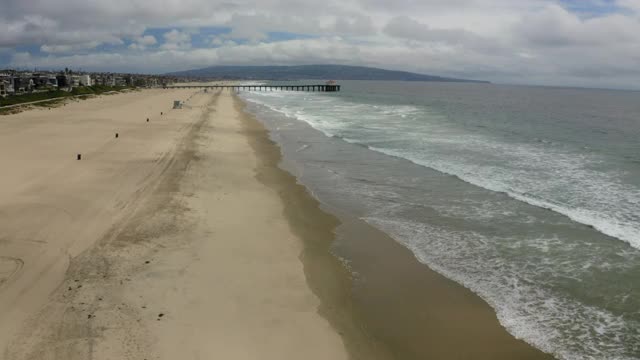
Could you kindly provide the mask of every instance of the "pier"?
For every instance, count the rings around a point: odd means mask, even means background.
[[[241,85],[175,85],[167,86],[164,88],[199,88],[204,89],[208,88],[219,89],[229,89],[237,91],[241,90],[256,91],[303,91],[316,92],[314,91],[323,92],[335,92],[340,91],[340,85],[332,84],[325,84],[321,85],[317,84],[313,85]]]

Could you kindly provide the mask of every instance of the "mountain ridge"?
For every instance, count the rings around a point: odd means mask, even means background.
[[[326,80],[381,80],[414,81],[453,82],[488,83],[489,81],[452,78],[409,72],[405,71],[389,70],[371,67],[344,65],[307,65],[285,66],[233,66],[223,65],[168,73],[164,75],[209,79],[250,80],[309,80],[313,79]]]

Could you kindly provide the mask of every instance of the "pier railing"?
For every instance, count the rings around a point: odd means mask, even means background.
[[[242,90],[257,91],[308,91],[313,92],[317,91],[322,92],[335,92],[340,91],[340,85],[330,84],[332,85],[322,85],[316,84],[314,85],[172,85],[164,87],[166,88],[197,88],[230,89],[236,91]]]

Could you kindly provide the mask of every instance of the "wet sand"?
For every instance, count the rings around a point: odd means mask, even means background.
[[[242,111],[243,104],[228,92],[207,93],[174,89],[147,91],[101,97],[51,110],[35,110],[0,118],[0,164],[11,171],[0,180],[0,354],[3,359],[322,359],[546,359],[545,355],[512,337],[499,324],[491,308],[469,291],[429,270],[392,239],[346,214],[330,215],[290,173],[280,169],[281,151],[269,138],[266,129],[256,120]],[[335,236],[348,237],[354,266],[365,281],[353,281],[348,270],[329,252]],[[188,100],[182,110],[169,110],[173,100]],[[81,161],[74,159],[77,152],[84,154]]]
[[[285,204],[285,212],[294,230],[304,241],[305,247],[302,258],[310,286],[323,301],[320,311],[344,337],[351,356],[356,359],[536,359],[549,360],[554,358],[511,336],[500,324],[493,309],[483,300],[469,290],[433,271],[419,262],[410,251],[385,234],[342,210],[321,205],[294,176],[279,168],[282,158],[280,149],[269,137],[268,132],[258,120],[248,115],[247,124],[256,135],[250,137],[251,143],[261,160],[257,176],[262,182],[277,190]],[[336,237],[340,238],[341,254],[347,256],[349,271],[332,253],[332,245]]]

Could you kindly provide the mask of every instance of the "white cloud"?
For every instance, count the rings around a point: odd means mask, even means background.
[[[171,43],[173,43],[190,42],[191,38],[191,35],[185,32],[182,32],[176,29],[174,29],[165,33],[163,36],[166,42]]]
[[[156,38],[152,35],[147,35],[140,37],[136,38],[136,42],[139,44],[147,46],[155,45],[157,42]]]
[[[219,36],[212,36],[210,42],[210,44],[214,46],[214,47],[229,46],[234,46],[238,44],[234,41],[227,38],[229,37],[225,35],[221,35]]]
[[[334,32],[338,34],[342,34],[360,36],[370,36],[375,34],[377,30],[373,23],[371,18],[367,16],[355,16],[351,17],[338,17],[335,21],[334,28]]]
[[[387,34],[394,37],[421,41],[447,44],[451,45],[470,44],[483,41],[485,40],[469,31],[461,29],[434,29],[413,19],[406,16],[394,17],[385,27],[383,31]]]
[[[83,0],[31,1],[0,0],[0,48],[13,48],[23,45],[36,45],[47,55],[40,57],[15,54],[10,64],[60,67],[73,66],[106,70],[167,71],[217,64],[288,64],[325,62],[370,65],[450,76],[458,76],[519,83],[574,84],[597,86],[640,84],[640,73],[637,69],[640,48],[640,0],[592,1],[594,5],[610,7],[607,13],[578,14],[569,10],[558,0],[327,0],[322,2],[307,0],[235,0],[163,0],[161,4],[148,0],[87,1]],[[192,41],[198,34],[198,27],[227,27],[230,31],[221,35],[206,37],[202,43],[210,49],[193,48]],[[310,39],[273,41],[270,34],[280,32],[307,35]],[[131,43],[108,53],[96,53],[102,44],[121,45]],[[171,29],[160,36],[144,35],[151,28]]]
[[[42,45],[40,48],[41,51],[47,53],[68,53],[75,52],[92,49],[96,48],[99,44],[98,42],[87,42],[89,43],[84,43],[68,45]]]
[[[517,34],[530,45],[545,47],[563,47],[574,46],[607,47],[622,44],[630,45],[634,43],[640,43],[640,21],[635,18],[618,14],[612,14],[594,18],[582,19],[576,15],[555,4],[549,4],[539,11],[528,15],[516,28]]]
[[[224,42],[224,39],[220,38],[222,37],[215,36],[211,38],[210,43],[215,46],[222,46]]]
[[[132,43],[129,45],[129,49],[136,50],[145,50],[150,46],[157,44],[157,39],[152,35],[147,35],[143,36],[139,36],[134,38]]]
[[[185,50],[191,48],[191,35],[189,32],[181,31],[174,29],[163,34],[165,42],[160,48],[166,50]]]
[[[640,13],[640,0],[617,0],[616,4],[620,7],[628,9]]]

